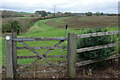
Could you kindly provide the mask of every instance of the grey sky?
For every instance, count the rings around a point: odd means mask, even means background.
[[[108,13],[118,13],[118,1],[120,0],[1,0],[0,3],[1,3],[0,6],[1,4],[0,9],[3,10],[9,10],[26,12],[35,12],[37,10],[44,10],[48,11],[53,12],[54,5],[56,5],[56,12],[61,11],[59,12],[64,12],[68,11],[73,12],[87,12],[89,11],[96,12],[98,11]]]

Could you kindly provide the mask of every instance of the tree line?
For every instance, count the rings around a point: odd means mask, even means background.
[[[65,12],[63,13],[59,11],[56,13],[47,12],[43,10],[44,11],[37,11],[34,13],[34,17],[35,15],[39,17],[44,17],[52,15],[54,17],[58,17],[62,16],[63,17],[70,16],[83,15],[90,16],[94,15],[99,16],[105,16],[103,15],[110,16],[119,16],[116,14],[108,14],[101,12],[97,11],[96,13],[89,12],[83,13],[77,13]]]
[[[119,16],[116,14],[111,13],[113,14],[106,14],[102,12],[97,11],[96,13],[88,12],[84,13],[87,15],[85,16],[90,16],[94,15],[99,16],[105,16],[103,15],[110,16]]]

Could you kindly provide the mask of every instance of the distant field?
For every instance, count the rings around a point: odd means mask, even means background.
[[[33,15],[35,13],[20,13],[18,14],[29,15]]]
[[[39,18],[37,17],[11,17],[7,18],[2,18],[2,23],[13,20],[17,20],[26,19]]]
[[[15,17],[18,18],[39,18],[37,17]]]
[[[116,16],[74,16],[76,17],[72,17],[65,19],[57,21],[55,20],[50,20],[46,22],[47,25],[55,27],[63,28],[65,24],[68,24],[70,28],[74,28],[78,30],[82,28],[85,28],[83,29],[88,28],[95,28],[100,27],[98,28],[110,27],[114,27],[118,26],[118,17]]]
[[[65,29],[65,25],[69,23],[69,28],[68,26],[67,34],[70,33],[74,33],[81,34],[87,30],[88,29],[81,30],[77,30],[74,28],[84,28],[80,26],[82,25],[81,21],[83,21],[84,24],[83,25],[85,26],[87,22],[94,23],[89,26],[87,23],[87,26],[85,28],[87,27],[92,28],[91,26],[95,24],[97,23],[95,22],[99,22],[99,20],[96,19],[99,18],[100,18],[101,23],[102,22],[104,22],[104,24],[108,21],[108,23],[109,23],[113,22],[111,20],[112,18],[110,17],[104,17],[105,18],[109,19],[110,20],[103,21],[101,20],[104,20],[103,17],[75,17],[63,17],[59,18],[49,19],[44,20],[40,20],[33,25],[28,31],[29,32],[24,33],[20,35],[17,36],[20,37],[64,37]],[[35,42],[24,42],[27,44],[31,46],[37,47],[38,46],[53,46],[59,41],[39,41]],[[113,21],[114,25],[112,25],[116,27],[109,26],[111,25],[101,25],[104,30],[104,26],[105,26],[108,31],[111,31],[118,30],[117,25],[117,17],[113,17]],[[27,50],[17,50],[18,56],[27,56],[34,55],[31,51]],[[37,59],[34,58],[32,59],[20,59],[18,60],[18,64],[25,64],[30,63],[35,60]],[[3,53],[2,51],[3,56],[2,54],[3,60],[3,65],[5,65],[5,46],[4,39],[2,39],[3,41],[2,46],[3,44],[2,49]],[[51,55],[61,55],[61,49],[57,49],[55,50],[54,50],[50,53],[48,54]],[[62,61],[66,60],[63,58],[52,58],[54,59],[49,59],[53,61],[60,61],[58,60]],[[38,52],[42,54],[46,51],[48,50],[37,50]],[[65,41],[65,45],[67,45],[67,41]],[[63,54],[67,54],[66,50]],[[21,46],[23,45],[20,45],[18,42],[18,46]],[[95,27],[97,25],[93,26]],[[62,45],[63,44],[59,45],[62,46]],[[44,61],[42,60],[41,60],[42,62]],[[92,19],[94,18],[94,20]],[[76,25],[75,23],[76,21]],[[72,27],[73,25],[73,29]]]

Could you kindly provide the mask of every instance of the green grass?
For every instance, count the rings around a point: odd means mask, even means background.
[[[35,13],[20,13],[18,14],[29,15],[33,15]]]
[[[68,19],[70,19],[72,17],[62,17],[58,18],[55,18],[50,20],[50,22],[53,22],[51,23],[47,23],[51,25],[49,26],[55,27],[59,27],[59,29],[61,25],[63,29],[63,26],[64,28],[66,24],[69,24],[65,21],[63,20]]]
[[[18,18],[22,19],[27,18],[39,18],[37,17],[15,17]]]
[[[53,20],[51,19],[47,19],[45,20],[41,20],[35,23],[27,32],[17,36],[20,37],[64,37],[65,29],[63,28],[56,28],[45,24],[46,21]],[[27,45],[36,47],[40,46],[38,47],[43,46],[53,46],[57,43],[59,42],[57,41],[38,41],[34,42],[34,41],[32,42],[25,42]],[[28,50],[17,50],[17,55],[20,56],[30,56],[35,55],[35,54]],[[35,60],[36,59],[18,59],[18,64],[28,64]],[[84,32],[81,30],[76,30],[69,28],[68,27],[67,34],[70,33],[74,33],[81,34]],[[3,56],[2,54],[3,62],[2,60],[4,66],[5,64],[5,46],[4,39],[1,40],[3,41],[2,44],[3,45],[2,47],[3,53],[2,51]],[[58,49],[54,50],[47,55],[61,55],[61,49]],[[53,19],[57,22],[64,23],[66,22],[64,21],[63,20],[69,17],[63,17],[61,18],[55,18]],[[64,58],[50,58],[50,60],[55,61],[53,62],[58,61],[63,61],[66,59]],[[109,31],[119,30],[117,28],[117,27],[113,27],[109,28],[105,28]],[[48,50],[35,50],[37,51],[41,54],[42,54]],[[67,41],[65,41],[65,46],[67,46]],[[21,46],[23,45],[20,45],[18,42],[17,46]],[[62,53],[65,55],[68,53],[66,52]],[[43,63],[45,61],[41,60],[39,61]],[[62,46],[62,45],[63,44],[59,45]],[[85,29],[84,31],[86,31]]]

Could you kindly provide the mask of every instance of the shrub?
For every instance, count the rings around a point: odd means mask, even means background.
[[[101,12],[100,15],[103,16],[104,14],[105,13]]]
[[[102,14],[99,12],[100,11],[96,12],[96,16],[100,16]]]
[[[11,32],[12,28],[11,29],[11,24],[7,22],[3,24],[2,25],[2,31],[3,33],[7,32]]]
[[[31,17],[34,17],[34,15],[31,15]]]
[[[11,21],[10,20],[8,20],[6,22],[2,23],[2,31],[4,34],[5,32],[12,32],[14,30],[14,32],[17,32],[17,34],[26,32],[28,29],[31,28],[34,24],[36,22],[41,19],[40,18],[23,18],[23,19],[18,19],[18,20],[15,20],[13,19]],[[44,19],[44,17],[42,19]],[[12,26],[14,26],[14,28]],[[13,24],[13,25],[12,24]],[[1,28],[0,28],[1,29]]]
[[[3,24],[2,27],[2,31],[3,33],[8,32],[17,32],[18,35],[21,30],[22,30],[20,22],[15,20],[16,21],[9,21]]]
[[[115,41],[116,40],[112,40],[111,36],[99,36],[95,37],[90,37],[88,38],[78,39],[77,47],[78,49],[81,48],[90,47],[94,46],[103,45],[110,44],[110,43]],[[96,60],[99,60],[104,59],[109,56],[111,55],[111,54],[114,50],[114,48],[102,48],[104,49],[92,50],[94,51],[89,51],[78,53],[78,57],[81,59],[86,60],[94,60],[92,59]],[[108,65],[106,61],[102,62],[100,62],[93,64],[87,65],[86,67],[92,68],[90,67],[95,68],[99,68],[101,65],[105,67],[106,66]],[[97,29],[95,30],[89,30],[86,32],[85,33],[102,32],[102,30],[101,29]],[[105,32],[108,30],[103,30]]]
[[[11,24],[12,24],[13,32],[17,32],[18,35],[21,30],[22,30],[21,25],[19,21],[12,21]]]
[[[112,40],[111,36],[98,36],[96,37],[92,37],[80,39],[78,41],[77,48],[91,47],[94,46],[103,45],[110,44],[110,43],[115,41],[113,40]],[[114,50],[114,48],[104,48],[102,49],[96,50],[84,52],[78,54],[78,56],[82,59],[88,60],[91,59],[104,59],[111,54]],[[88,30],[86,33],[101,32],[103,31],[101,29],[97,29],[95,30]],[[106,31],[108,30],[104,30],[104,32]]]
[[[88,12],[87,11],[86,16],[92,16],[92,12]]]

